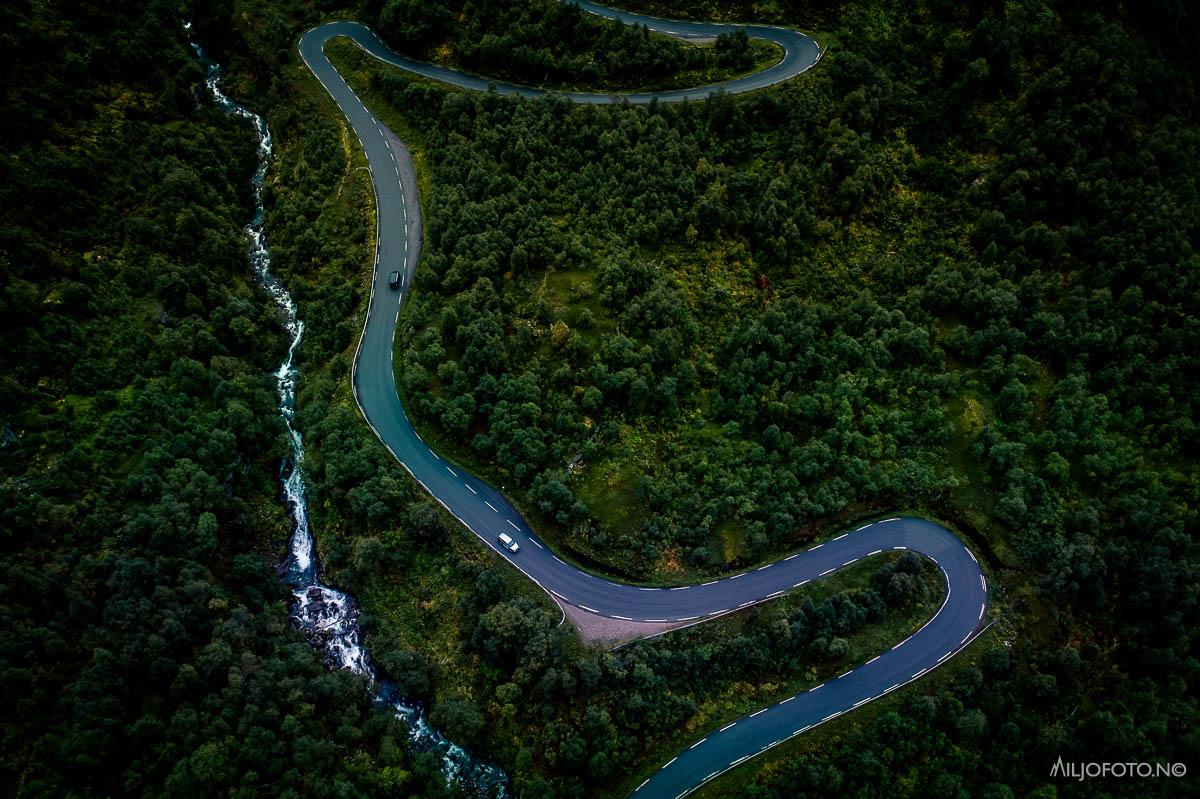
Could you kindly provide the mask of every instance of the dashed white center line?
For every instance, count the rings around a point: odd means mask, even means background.
[[[825,576],[831,573],[836,569],[832,568],[820,573],[818,576],[821,577]]]
[[[794,588],[798,588],[803,586],[809,582],[810,581],[806,579],[793,585],[792,587]]]
[[[757,711],[754,713],[750,714],[749,718],[752,718],[757,716],[765,712],[770,708],[764,708]]]
[[[500,512],[490,503],[491,502],[485,501],[485,503],[489,508],[495,512]]]
[[[844,534],[838,536],[831,540],[836,541],[841,540],[849,535],[849,533],[842,533]]]
[[[464,484],[464,485],[472,494],[476,494],[477,496],[477,491],[474,489],[468,484]]]
[[[598,611],[592,608],[585,605],[580,604],[580,608],[593,613],[598,613]]]
[[[842,564],[842,568],[843,567],[853,564],[858,560],[856,559],[852,559]]]
[[[543,545],[540,544],[536,539],[530,538],[529,541],[540,549],[544,549]]]
[[[736,721],[729,724],[724,727],[720,728],[719,732],[724,732],[733,727],[738,723]]]
[[[447,471],[453,476],[457,477],[456,473],[448,466],[446,466]]]
[[[689,750],[694,749],[702,744],[708,739],[703,738],[698,741],[689,747]]]
[[[520,528],[514,523],[510,520],[505,519],[507,520],[506,521],[509,525],[515,529],[519,530]]]
[[[873,556],[879,554],[881,554],[882,550],[878,549],[868,553],[867,557]]]

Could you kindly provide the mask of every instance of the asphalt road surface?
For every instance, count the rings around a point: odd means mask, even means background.
[[[369,312],[354,364],[353,389],[363,414],[384,445],[430,494],[484,542],[557,600],[588,612],[628,621],[695,623],[771,599],[867,557],[895,550],[915,551],[936,563],[946,581],[946,597],[939,611],[913,636],[840,677],[742,718],[700,740],[657,771],[632,794],[639,799],[677,799],[753,756],[923,676],[966,646],[984,628],[988,598],[986,580],[972,552],[947,529],[923,519],[898,517],[875,522],[754,570],[697,585],[653,589],[616,583],[567,564],[536,538],[534,531],[499,491],[434,452],[416,433],[398,397],[392,361],[393,343],[401,305],[411,286],[421,247],[421,214],[411,157],[404,144],[366,108],[327,59],[322,48],[331,38],[346,36],[375,58],[410,72],[463,89],[533,97],[546,93],[536,88],[496,82],[398,55],[359,22],[334,22],[307,31],[298,45],[303,59],[346,116],[362,145],[371,171],[378,212],[377,250]],[[773,40],[785,50],[782,61],[766,70],[719,84],[684,90],[632,94],[564,93],[559,96],[586,103],[698,100],[719,91],[734,93],[755,90],[792,78],[816,64],[822,53],[814,40],[793,30],[754,25],[744,27],[750,37]],[[583,10],[683,38],[710,38],[740,26],[659,20],[582,2]],[[501,548],[496,539],[504,531],[522,546],[515,555]],[[389,289],[388,276],[393,270],[402,273],[401,290]]]

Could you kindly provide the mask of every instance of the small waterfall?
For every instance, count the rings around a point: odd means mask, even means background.
[[[282,492],[294,522],[286,574],[293,593],[291,617],[313,645],[321,649],[330,668],[345,668],[368,678],[375,699],[391,708],[408,727],[411,747],[418,751],[435,751],[441,753],[443,774],[472,799],[504,799],[507,795],[508,776],[498,767],[480,761],[430,726],[423,707],[397,696],[394,688],[379,678],[361,642],[357,604],[351,596],[322,584],[314,553],[314,544],[308,516],[302,466],[303,440],[294,423],[297,377],[295,355],[304,333],[304,322],[298,318],[296,305],[278,276],[270,272],[270,253],[265,232],[265,212],[262,199],[264,184],[273,149],[272,136],[264,118],[233,102],[220,88],[221,68],[193,41],[192,46],[206,71],[206,85],[217,107],[252,122],[258,140],[258,165],[252,180],[255,200],[254,216],[245,229],[250,242],[250,258],[256,278],[280,308],[283,324],[291,339],[287,355],[275,374],[280,410],[289,438],[291,454],[281,467]]]

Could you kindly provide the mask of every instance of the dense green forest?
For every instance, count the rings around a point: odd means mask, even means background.
[[[212,107],[183,29],[184,9],[176,3],[15,3],[4,3],[0,205],[0,336],[0,683],[3,687],[0,792],[10,796],[251,796],[446,795],[436,760],[407,753],[405,730],[387,713],[372,707],[361,679],[330,671],[287,619],[286,588],[273,568],[287,533],[276,475],[285,450],[271,375],[285,348],[272,302],[252,284],[241,226],[252,213],[249,183],[255,164],[253,132]]]
[[[868,726],[831,744],[823,734],[798,745],[808,755],[756,785],[727,787],[753,795],[876,793],[935,795],[1083,790],[1050,782],[1047,754],[1178,759],[1194,747],[1196,528],[1197,144],[1192,20],[1165,6],[1128,11],[1079,7],[894,8],[873,3],[814,12],[839,43],[817,71],[771,92],[680,107],[577,107],[551,99],[534,103],[448,92],[339,51],[340,63],[416,138],[429,172],[427,247],[396,359],[407,403],[440,445],[508,486],[563,551],[625,577],[659,579],[689,577],[758,562],[854,517],[899,506],[951,521],[987,551],[1008,595],[1011,633],[946,678],[950,689],[900,698]],[[567,794],[570,770],[547,762]],[[1137,785],[1128,790],[1174,792],[1180,785]]]
[[[707,47],[684,43],[634,26],[610,24],[580,10],[578,6],[549,0],[514,3],[507,0],[464,0],[432,3],[421,0],[386,0],[373,15],[379,35],[405,53],[466,68],[494,78],[508,78],[531,84],[577,86],[585,88],[653,88],[697,86],[777,62],[783,52],[772,44],[750,41],[744,33],[721,35]]]
[[[1198,261],[1197,16],[1174,4],[866,2],[638,6],[638,11],[755,20],[815,28],[834,45],[815,71],[764,93],[683,106],[587,108],[450,92],[378,66],[338,43],[330,52],[374,108],[417,152],[428,238],[396,354],[405,403],[437,446],[504,485],[562,553],[624,578],[674,580],[745,567],[872,514],[902,508],[950,522],[987,555],[1005,617],[999,629],[932,677],[758,758],[704,791],[750,797],[1092,795],[1098,785],[1049,778],[1054,758],[1186,761],[1196,741]],[[283,545],[275,470],[283,453],[269,377],[283,346],[269,301],[251,286],[241,236],[254,157],[249,131],[208,107],[173,3],[108,7],[9,4],[5,75],[2,369],[4,781],[11,794],[440,794],[431,759],[405,753],[398,723],[370,709],[360,682],[328,672],[286,621],[285,590],[269,566]],[[347,374],[366,298],[374,214],[365,164],[339,114],[294,54],[298,34],[322,18],[355,17],[376,23],[391,42],[495,75],[565,85],[661,85],[745,63],[716,64],[731,41],[703,55],[542,2],[337,5],[218,2],[193,10],[199,36],[231,69],[231,92],[268,117],[278,141],[267,206],[275,260],[307,322],[298,423],[308,440],[311,502],[322,557],[339,584],[359,594],[375,659],[405,692],[429,701],[434,722],[509,770],[519,797],[621,795],[706,730],[872,656],[929,616],[941,582],[914,558],[872,561],[769,606],[611,653],[583,647],[540,593],[451,525],[370,435],[349,394]],[[1194,793],[1194,781],[1106,781],[1110,796]]]

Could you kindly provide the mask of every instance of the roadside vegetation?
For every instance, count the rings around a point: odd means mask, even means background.
[[[992,634],[935,675],[749,763],[705,789],[707,796],[1053,796],[1087,788],[1048,779],[1055,758],[1183,761],[1198,748],[1195,686],[1197,270],[1196,21],[1163,2],[1111,9],[1037,2],[961,8],[941,3],[638,5],[656,14],[817,26],[838,43],[813,72],[770,91],[685,106],[587,108],[453,92],[386,69],[335,42],[334,61],[416,152],[428,238],[395,359],[406,403],[430,443],[502,485],[562,554],[619,578],[666,583],[747,568],[885,510],[942,518],[982,552],[1005,616]],[[398,724],[368,707],[361,681],[326,671],[285,620],[285,591],[269,567],[287,532],[274,475],[283,448],[269,376],[282,351],[268,299],[252,288],[238,230],[248,213],[251,134],[206,104],[173,4],[142,14],[80,7],[65,22],[16,3],[5,114],[3,278],[0,466],[4,552],[5,783],[15,795],[228,793],[443,795],[432,758],[407,754]],[[229,92],[268,117],[277,142],[267,204],[274,259],[306,322],[299,412],[317,541],[332,580],[361,598],[368,645],[380,667],[454,738],[505,767],[521,797],[621,796],[703,731],[853,666],[920,626],[940,601],[940,580],[915,558],[877,558],[773,603],[611,653],[582,646],[544,595],[483,549],[424,496],[362,423],[348,386],[349,364],[366,305],[374,222],[369,176],[353,135],[294,51],[300,33],[323,19],[359,17],[408,51],[499,77],[564,86],[635,88],[688,84],[749,68],[765,55],[731,42],[702,51],[605,24],[550,3],[375,4],[365,9],[285,0],[196,8],[196,36],[230,67]],[[1111,795],[1166,795],[1178,784],[1106,783]]]
[[[495,78],[552,88],[648,90],[697,86],[753,72],[779,62],[784,52],[772,43],[751,40],[743,33],[725,34],[703,43],[688,42],[658,34],[641,27],[618,25],[583,11],[576,5],[550,0],[531,0],[522,3],[488,0],[452,0],[432,3],[421,0],[386,0],[375,18],[376,32],[403,53]]]

